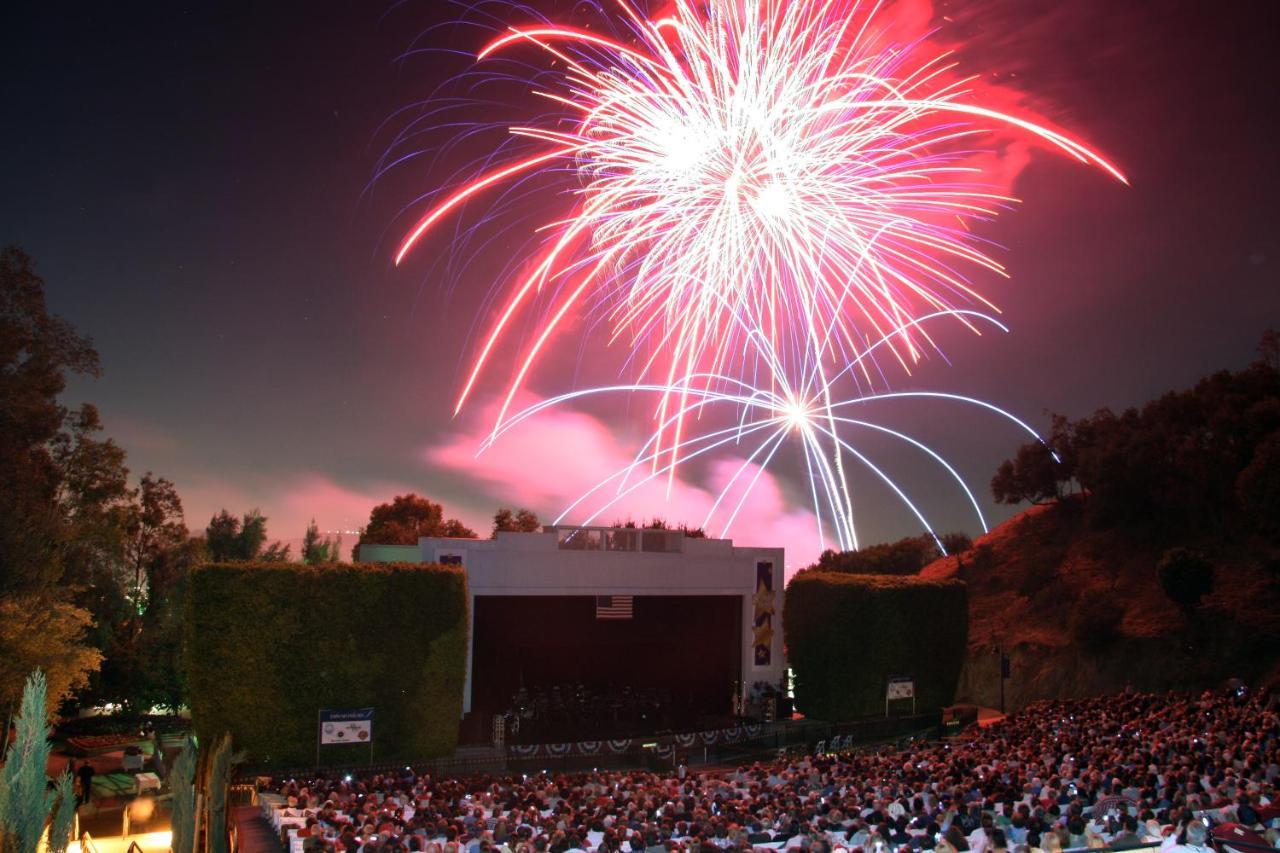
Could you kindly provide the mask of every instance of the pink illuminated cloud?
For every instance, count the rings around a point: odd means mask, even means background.
[[[303,534],[313,518],[322,533],[333,535],[341,533],[343,538],[343,555],[347,558],[358,537],[358,529],[367,523],[371,509],[397,495],[413,491],[423,493],[423,487],[397,483],[381,483],[358,489],[341,485],[323,474],[302,472],[293,475],[250,481],[240,477],[235,484],[217,477],[203,477],[178,484],[182,495],[187,525],[193,534],[201,535],[210,518],[223,508],[238,516],[257,506],[266,517],[269,540],[279,540],[292,546],[292,557],[297,558]]]
[[[590,414],[558,408],[548,409],[505,433],[498,441],[477,455],[497,413],[497,404],[475,407],[463,426],[423,451],[424,459],[433,466],[467,475],[499,503],[531,508],[548,522],[606,477],[630,465],[636,449],[627,445],[609,425]],[[809,509],[790,505],[779,481],[767,470],[754,479],[758,469],[750,464],[738,479],[738,484],[755,483],[728,531],[723,526],[743,494],[735,485],[706,526],[708,535],[730,537],[739,545],[785,547],[787,567],[793,570],[813,562],[818,552],[816,518]],[[565,522],[607,524],[624,519],[647,520],[658,516],[672,523],[702,526],[722,489],[743,466],[743,458],[726,455],[708,465],[705,480],[691,483],[689,469],[681,470],[669,488],[666,476],[656,477],[614,501],[618,488],[602,488],[567,515]],[[641,465],[627,483],[641,482],[650,471]]]

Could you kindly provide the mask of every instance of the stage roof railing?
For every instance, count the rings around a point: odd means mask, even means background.
[[[593,526],[549,525],[544,527],[544,532],[556,533],[558,547],[562,550],[611,551],[661,553],[683,553],[686,536],[681,530]]]

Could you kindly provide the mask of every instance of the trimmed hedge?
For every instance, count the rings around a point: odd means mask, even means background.
[[[917,712],[933,710],[952,703],[966,649],[968,629],[967,592],[963,581],[808,571],[796,575],[786,589],[783,623],[789,663],[793,671],[796,708],[810,717],[831,722],[884,713],[886,684],[890,676],[909,675],[915,677]],[[892,706],[898,711],[906,704],[905,700]]]
[[[267,767],[309,766],[315,762],[318,710],[374,707],[373,736],[374,760],[424,759],[452,754],[456,746],[462,704],[468,624],[465,574],[459,566],[410,564],[349,564],[232,563],[204,565],[194,570],[188,587],[184,648],[193,725],[202,743],[210,743],[225,730],[232,733],[236,750],[246,750],[250,764]],[[323,746],[320,762],[326,765],[364,763],[371,759],[366,744]]]

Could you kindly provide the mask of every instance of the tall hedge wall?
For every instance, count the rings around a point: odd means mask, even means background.
[[[806,571],[793,578],[786,591],[783,620],[788,659],[795,676],[794,690],[797,709],[811,717],[834,722],[884,712],[886,683],[889,676],[908,675],[915,677],[917,711],[933,710],[952,702],[967,644],[968,618],[966,587],[961,581]],[[893,705],[899,711],[906,705],[905,701]]]
[[[249,763],[266,766],[310,766],[315,760],[318,710],[374,707],[373,760],[430,758],[453,753],[461,714],[468,626],[465,575],[457,566],[394,564],[337,564],[313,566],[279,563],[205,564],[194,571],[188,588],[184,644],[193,726],[205,743],[226,730],[233,734],[236,749],[247,750]],[[327,765],[369,761],[369,747],[354,744],[322,747],[321,762]]]

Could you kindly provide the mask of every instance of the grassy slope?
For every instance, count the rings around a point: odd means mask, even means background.
[[[1255,542],[1195,542],[1217,565],[1217,587],[1193,616],[1184,615],[1159,589],[1154,566],[1168,544],[1146,541],[1123,530],[1087,530],[1071,504],[1030,508],[977,540],[969,552],[935,561],[921,572],[925,578],[961,578],[969,584],[970,619],[969,652],[958,689],[957,700],[995,706],[999,700],[997,645],[1002,645],[1012,657],[1012,678],[1006,684],[1006,704],[1015,708],[1037,698],[1093,694],[1133,686],[1145,689],[1192,687],[1236,676],[1252,680],[1280,674],[1280,564],[1275,551]],[[1097,637],[1099,633],[1075,628],[1109,603],[1119,612],[1114,637],[1083,648],[1076,636]]]

